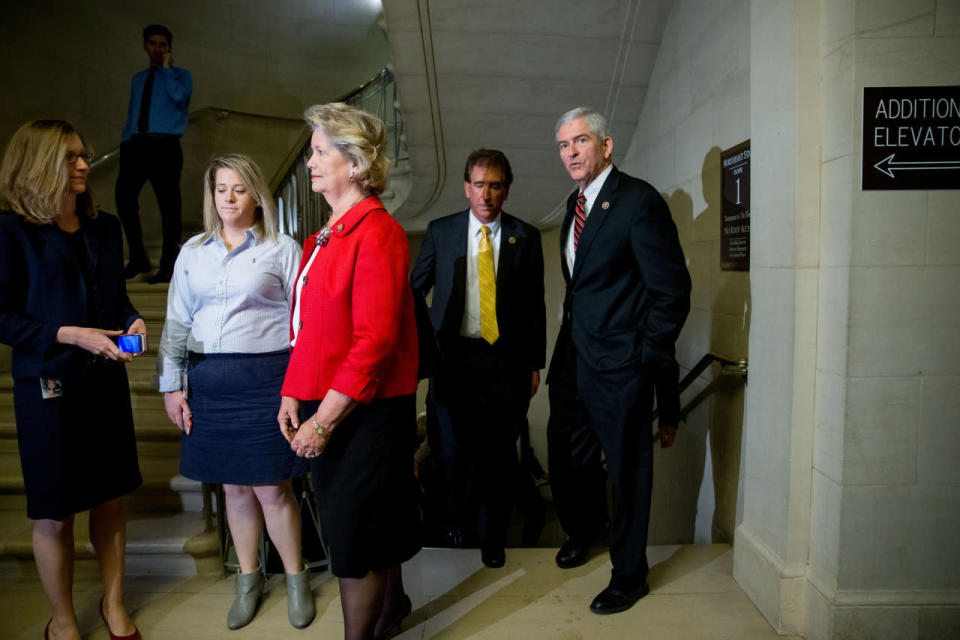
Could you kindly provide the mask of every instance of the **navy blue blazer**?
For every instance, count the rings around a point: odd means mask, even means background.
[[[90,326],[89,313],[95,313],[94,328],[125,330],[140,316],[130,302],[122,273],[123,263],[121,229],[117,217],[100,212],[96,219],[81,215],[81,230],[86,246],[91,276],[90,287],[86,282],[65,234],[53,224],[33,224],[14,212],[4,211],[0,213],[0,342],[13,346],[12,371],[15,378],[35,376],[52,377],[67,377],[78,374],[90,354],[81,348],[56,343],[56,334],[61,326]]]
[[[505,359],[530,371],[542,369],[545,364],[546,338],[546,318],[544,298],[544,267],[540,233],[535,227],[501,211],[500,243],[497,270],[497,318],[500,337],[495,345]],[[470,209],[431,221],[428,225],[417,261],[412,271],[411,282],[413,288],[424,296],[433,288],[430,317],[441,351],[458,335],[462,324],[465,301],[467,238]]]
[[[578,357],[578,375],[603,375],[606,380],[621,375],[629,377],[644,373],[658,384],[657,396],[662,420],[668,422],[679,412],[676,377],[675,343],[689,311],[691,283],[675,225],[666,202],[650,184],[621,172],[613,167],[591,209],[580,238],[573,273],[569,272],[564,255],[564,247],[573,218],[578,189],[571,193],[560,236],[562,272],[567,285],[564,303],[564,324],[568,324]],[[671,377],[673,390],[669,392]]]

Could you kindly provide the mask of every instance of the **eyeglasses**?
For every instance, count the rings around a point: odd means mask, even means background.
[[[81,152],[67,151],[65,156],[68,164],[73,165],[80,159],[83,159],[85,163],[89,165],[92,161],[94,157],[92,153],[87,151]]]

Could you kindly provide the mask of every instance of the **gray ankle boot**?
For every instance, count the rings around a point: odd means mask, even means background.
[[[235,586],[236,596],[227,617],[228,628],[232,630],[238,629],[250,623],[254,617],[264,586],[264,576],[259,566],[253,573],[238,573]]]
[[[309,569],[305,567],[302,572],[295,574],[286,574],[288,617],[291,624],[297,628],[305,628],[311,623],[315,616],[315,601],[309,583]]]

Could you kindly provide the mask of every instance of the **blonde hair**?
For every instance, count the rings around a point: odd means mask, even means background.
[[[380,119],[369,113],[343,103],[329,103],[310,107],[304,113],[305,120],[315,130],[319,130],[328,138],[335,148],[357,167],[357,171],[353,174],[353,180],[365,194],[379,194],[385,189],[388,178],[390,162],[386,155],[386,127]]]
[[[237,173],[244,187],[248,189],[257,204],[255,215],[254,228],[260,237],[272,240],[278,236],[278,212],[276,203],[270,192],[259,166],[248,156],[241,154],[228,154],[214,157],[204,172],[203,216],[205,233],[199,239],[198,244],[204,242],[212,235],[221,231],[223,224],[217,212],[215,200],[216,174],[219,169],[230,169]]]
[[[38,224],[51,224],[61,211],[68,186],[69,170],[66,159],[69,140],[74,134],[80,138],[86,150],[90,152],[82,135],[71,123],[63,120],[33,120],[22,125],[13,135],[7,147],[0,165],[0,207],[12,210],[29,221]],[[96,210],[89,186],[84,192],[77,195],[77,211],[91,217],[96,217]]]

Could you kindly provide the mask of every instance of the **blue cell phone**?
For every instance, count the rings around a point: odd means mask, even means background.
[[[128,353],[143,353],[147,351],[148,347],[147,336],[144,334],[125,334],[117,337],[117,341],[121,352]]]

